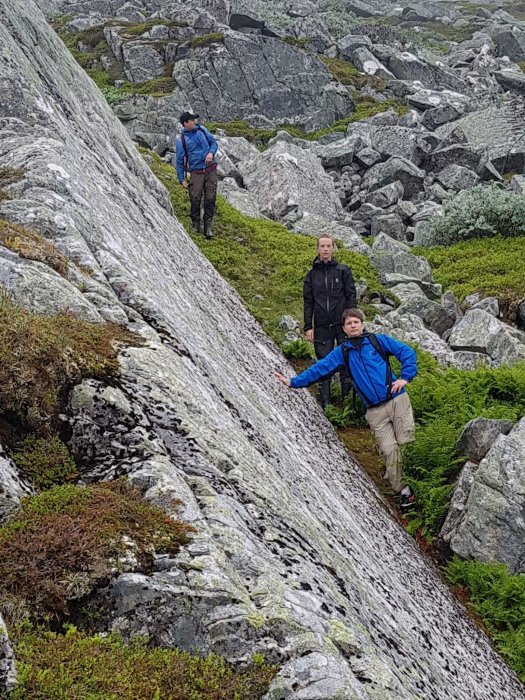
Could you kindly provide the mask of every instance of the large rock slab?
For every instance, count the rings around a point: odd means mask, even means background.
[[[525,573],[525,522],[523,515],[525,504],[525,471],[523,467],[525,460],[525,419],[521,419],[509,434],[499,436],[473,475],[462,481],[461,499],[464,503],[462,518],[456,518],[455,527],[446,526],[446,536],[453,551],[465,558],[474,558],[484,561],[499,561],[507,564],[513,573]],[[465,500],[465,494],[468,490],[468,495]]]
[[[0,448],[0,524],[19,508],[21,498],[30,494],[31,490],[28,485],[24,483],[19,474],[15,464],[6,454],[1,445]]]
[[[236,32],[227,32],[221,43],[195,49],[191,56],[175,63],[173,77],[177,85],[173,93],[176,102],[188,105],[204,119],[222,122],[244,119],[260,126],[285,122],[302,125],[308,130],[324,127],[353,112],[353,102],[346,88],[334,82],[328,69],[315,55],[271,37],[240,34]]]
[[[53,239],[69,255],[87,260],[99,284],[114,292],[127,311],[130,326],[145,336],[147,345],[122,351],[119,387],[85,384],[68,412],[72,439],[85,478],[108,478],[121,473],[142,488],[147,497],[169,510],[174,495],[184,500],[183,516],[197,527],[197,538],[174,559],[163,559],[148,577],[114,582],[113,627],[127,634],[147,634],[152,643],[169,644],[183,638],[197,649],[218,651],[238,662],[258,651],[281,665],[269,694],[289,700],[357,698],[411,700],[415,697],[491,700],[505,693],[512,700],[525,698],[521,685],[451,595],[406,532],[388,515],[375,488],[351,459],[308,392],[291,392],[272,379],[275,368],[292,373],[279,351],[245,309],[238,296],[211,267],[172,216],[166,194],[95,87],[51,31],[35,4],[27,0],[4,0],[0,6],[0,140],[3,162],[18,168],[29,148],[41,152],[17,187],[17,211],[33,215],[33,228]],[[46,165],[53,162],[69,174],[68,187],[59,190]]]
[[[253,159],[239,163],[238,167],[248,191],[256,196],[262,213],[278,220],[293,211],[307,212],[321,216],[329,220],[337,219],[342,212],[342,206],[335,189],[333,180],[325,172],[318,157],[312,153],[292,144],[279,141],[263,153]]]
[[[498,365],[507,365],[512,364],[525,357],[525,345],[518,340],[512,333],[512,329],[504,324],[487,311],[480,309],[473,309],[468,311],[460,321],[454,327],[448,341],[452,349],[478,352],[486,354]]]
[[[475,418],[467,423],[460,434],[456,446],[456,450],[459,455],[472,461],[479,462],[484,458],[497,437],[501,434],[507,435],[513,429],[513,421],[506,419],[501,419]]]
[[[425,172],[419,168],[412,162],[404,158],[396,156],[393,156],[383,163],[378,163],[367,170],[363,180],[363,185],[371,190],[379,188],[398,180],[403,184],[406,196],[409,198],[414,196],[422,189],[425,176]]]

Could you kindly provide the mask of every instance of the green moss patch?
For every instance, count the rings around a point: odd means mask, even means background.
[[[67,313],[50,316],[35,315],[17,306],[4,293],[0,298],[0,415],[6,415],[30,430],[45,435],[53,431],[61,405],[66,397],[69,387],[87,377],[110,380],[118,374],[118,352],[121,345],[141,345],[143,340],[118,324],[85,322]]]
[[[447,576],[453,584],[467,587],[469,595],[469,605],[481,619],[500,652],[521,680],[525,682],[525,575],[511,575],[506,565],[497,563],[484,563],[476,561],[463,561],[456,557],[447,565]]]
[[[346,86],[351,86],[355,88],[360,88],[369,85],[379,90],[385,89],[385,80],[381,78],[367,75],[361,72],[350,62],[346,60],[337,58],[330,58],[321,54],[319,58],[329,69],[334,79]]]
[[[426,248],[416,248],[413,253],[427,257],[433,270],[434,277],[444,288],[451,289],[460,300],[472,293],[479,292],[486,296],[495,296],[499,299],[502,312],[507,319],[512,319],[515,313],[517,303],[525,298],[525,237],[507,238],[497,236],[490,238],[471,240],[446,247]]]
[[[16,465],[26,480],[31,484],[34,489],[39,491],[76,478],[78,474],[75,463],[66,446],[58,436],[40,438],[32,434],[18,444],[13,456]]]
[[[15,634],[15,653],[18,663],[21,685],[11,696],[12,700],[47,700],[62,698],[72,700],[180,700],[257,700],[264,694],[277,671],[277,667],[266,664],[259,654],[248,666],[235,670],[220,657],[213,654],[203,658],[171,649],[162,648],[150,649],[143,641],[135,640],[128,644],[117,636],[87,636],[70,627],[66,634],[41,633],[31,630],[22,630]]]
[[[24,227],[0,219],[0,244],[17,253],[21,257],[45,263],[55,270],[64,277],[67,275],[68,265],[67,258],[51,243],[38,234]]]
[[[221,197],[217,198],[217,215],[214,221],[215,237],[209,241],[192,233],[187,192],[180,186],[173,168],[152,153],[152,169],[168,189],[176,216],[193,238],[195,242],[221,275],[239,292],[248,308],[271,336],[279,342],[283,339],[284,331],[278,328],[279,319],[285,312],[300,320],[303,314],[303,279],[316,254],[316,240],[312,237],[290,232],[282,225],[269,220],[249,218],[238,212]],[[337,260],[350,266],[356,279],[363,278],[367,280],[369,291],[383,291],[377,275],[366,257],[342,248],[337,254]]]
[[[18,598],[26,602],[36,616],[50,615],[55,618],[67,614],[72,601],[82,598],[117,573],[134,569],[150,571],[154,552],[176,553],[181,545],[187,542],[193,527],[168,517],[163,511],[144,502],[138,492],[122,480],[83,487],[70,485],[58,486],[23,500],[21,511],[0,528],[0,598]]]

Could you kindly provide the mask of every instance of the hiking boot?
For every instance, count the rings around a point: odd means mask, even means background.
[[[410,494],[401,494],[400,497],[400,505],[399,505],[401,513],[402,514],[408,513],[416,507],[416,498],[410,489]]]
[[[200,218],[198,219],[192,219],[192,227],[195,232],[200,233],[201,231],[201,223]]]
[[[211,228],[211,221],[205,219],[204,224],[204,235],[206,239],[210,240],[213,236]]]

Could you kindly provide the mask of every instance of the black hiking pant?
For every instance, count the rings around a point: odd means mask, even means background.
[[[204,222],[211,222],[215,211],[215,205],[218,181],[218,174],[216,169],[206,173],[191,173],[188,189],[191,208],[190,215],[193,223],[196,224],[200,221],[202,199],[204,198]]]
[[[346,334],[342,331],[338,332],[332,328],[318,327],[314,329],[314,350],[317,359],[322,359],[332,351],[337,345],[341,345],[346,339]],[[321,403],[323,408],[330,404],[330,392],[331,378],[319,383],[319,387]],[[350,391],[352,385],[347,370],[340,371],[341,387],[341,391],[343,399],[347,396]]]

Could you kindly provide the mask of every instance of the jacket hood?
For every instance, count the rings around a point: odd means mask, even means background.
[[[315,266],[325,266],[323,265],[331,266],[335,266],[339,263],[333,257],[329,262],[325,263],[324,263],[320,260],[318,256],[316,256],[316,257],[313,261],[312,265]]]

